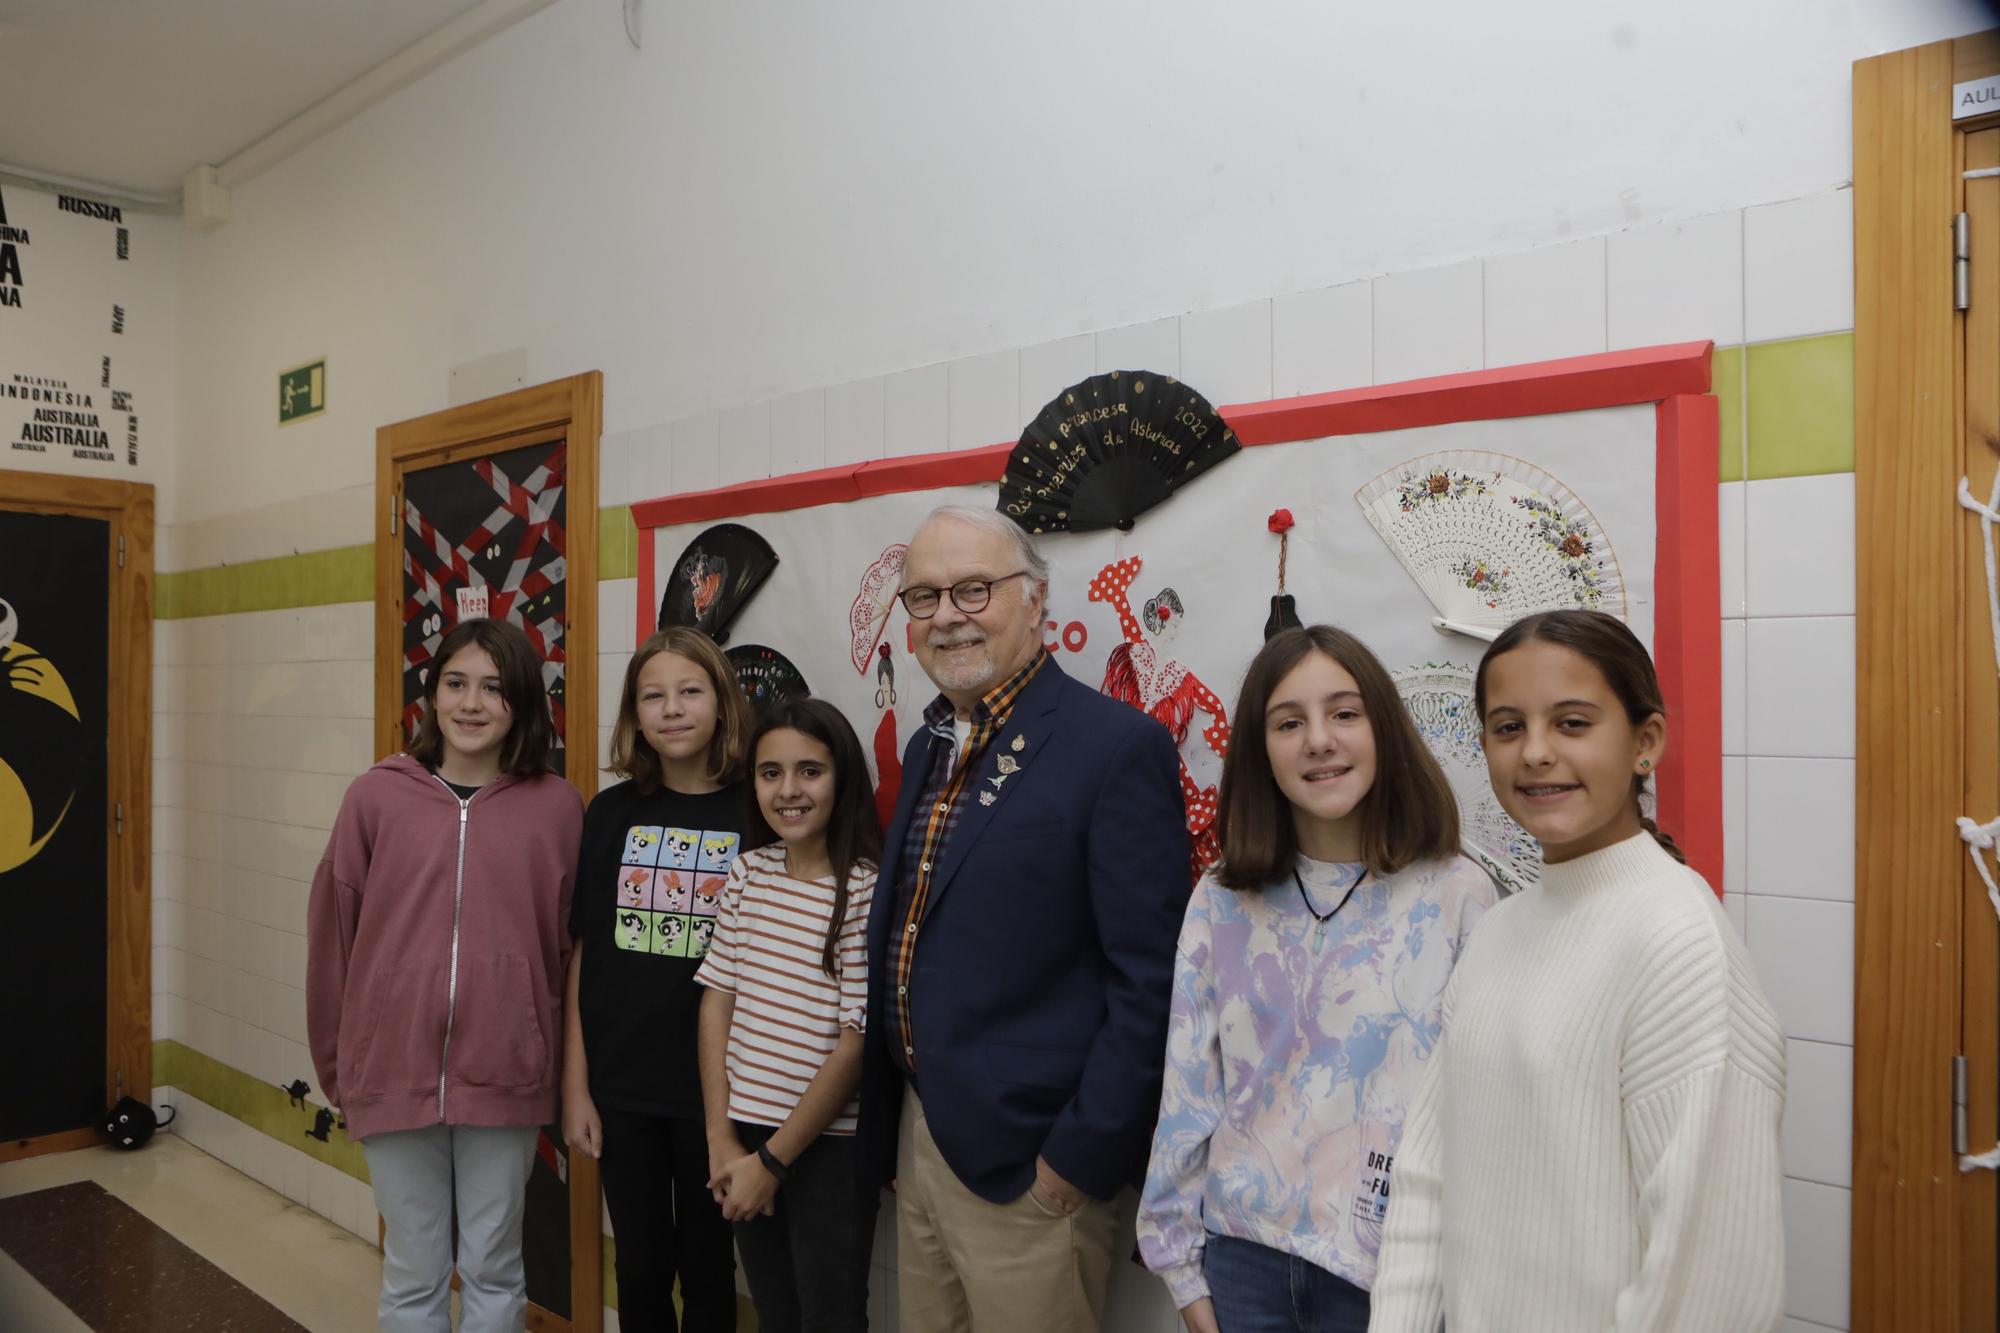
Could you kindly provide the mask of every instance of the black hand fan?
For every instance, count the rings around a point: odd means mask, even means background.
[[[1115,371],[1088,378],[1057,395],[1028,426],[1009,458],[997,507],[1029,532],[1084,531],[1113,527],[1129,532],[1138,516],[1241,448],[1236,438],[1203,395],[1173,378],[1143,371]]]
[[[684,550],[669,574],[659,613],[657,628],[678,625],[704,630],[717,644],[727,643],[727,628],[779,563],[770,545],[752,529],[738,524],[720,524],[701,532]]]
[[[778,702],[809,697],[811,693],[809,686],[795,665],[777,650],[764,645],[748,644],[728,649],[726,654],[740,684],[755,710],[760,711]]]

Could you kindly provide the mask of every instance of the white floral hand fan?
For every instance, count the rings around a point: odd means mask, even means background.
[[[1625,599],[1619,567],[1607,537],[1587,505],[1559,480],[1533,464],[1503,454],[1448,450],[1409,460],[1381,474],[1355,492],[1365,515],[1437,611],[1432,623],[1442,632],[1454,632],[1490,641],[1517,619],[1544,610],[1584,608],[1625,616]]]
[[[1447,663],[1411,667],[1393,674],[1398,690],[1419,734],[1442,767],[1460,806],[1461,841],[1465,851],[1494,875],[1504,893],[1512,893],[1538,881],[1541,862],[1540,844],[1506,813],[1492,790],[1481,744],[1482,726],[1474,703],[1474,669]]]

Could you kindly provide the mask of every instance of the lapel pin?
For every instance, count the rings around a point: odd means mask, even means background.
[[[1009,774],[1003,773],[996,776],[989,777],[987,781],[997,790],[1001,787]]]
[[[1011,775],[1020,770],[1020,763],[1011,755],[1003,754],[998,758],[997,765],[998,771],[1003,775]]]
[[[991,791],[981,791],[979,795],[981,806],[991,806],[997,799],[995,793]]]
[[[1011,749],[1017,754],[1025,750],[1027,742],[1024,736],[1018,735],[1012,740]]]

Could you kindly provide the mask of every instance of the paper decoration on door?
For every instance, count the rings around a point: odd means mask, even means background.
[[[1582,500],[1557,478],[1531,462],[1498,453],[1451,450],[1414,458],[1382,473],[1354,492],[1367,518],[1436,610],[1434,626],[1489,641],[1515,620],[1538,611],[1577,607],[1625,616],[1625,592],[1616,557],[1601,525]]]
[[[423,684],[443,635],[462,619],[485,616],[520,626],[543,659],[543,677],[559,742],[551,764],[561,773],[566,732],[566,625],[567,621],[566,442],[530,445],[485,457],[411,471],[404,477],[402,735],[412,739],[423,714]]]
[[[727,642],[731,623],[779,564],[768,541],[744,525],[729,523],[709,528],[690,541],[676,562],[674,576],[668,581],[659,611],[657,628],[678,625],[702,630],[719,645]]]
[[[760,711],[777,702],[808,697],[812,691],[796,666],[782,654],[769,646],[750,644],[727,649],[726,655],[753,708]]]
[[[21,620],[10,603],[0,599],[0,875],[28,862],[53,838],[74,800],[86,731],[67,681],[57,664],[21,639]]]
[[[1188,611],[1179,593],[1171,586],[1160,588],[1135,616],[1128,594],[1143,568],[1142,557],[1132,556],[1101,568],[1088,586],[1088,600],[1110,605],[1118,617],[1122,640],[1109,651],[1101,692],[1135,706],[1166,727],[1179,749],[1187,743],[1193,716],[1199,710],[1211,719],[1200,734],[1218,765],[1226,755],[1231,736],[1224,705],[1214,692],[1172,654]],[[1220,857],[1215,830],[1218,785],[1198,783],[1183,758],[1180,774],[1192,847],[1191,867],[1193,879]]]
[[[1145,371],[1115,371],[1085,379],[1055,396],[1029,424],[1009,457],[997,507],[1030,532],[1082,532],[1112,527],[1129,532],[1138,517],[1241,448],[1234,435],[1202,394],[1172,378]]]
[[[1393,673],[1397,688],[1417,730],[1442,767],[1460,806],[1461,840],[1466,852],[1482,863],[1506,892],[1512,893],[1539,880],[1540,845],[1504,812],[1491,788],[1481,740],[1483,728],[1474,702],[1475,669],[1450,663],[1431,663]]]

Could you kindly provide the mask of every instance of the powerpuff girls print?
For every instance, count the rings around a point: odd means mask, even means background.
[[[629,829],[622,842],[622,863],[616,870],[613,942],[620,950],[657,956],[699,959],[705,955],[713,934],[721,892],[741,844],[739,833],[636,824]]]

